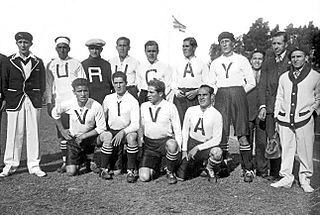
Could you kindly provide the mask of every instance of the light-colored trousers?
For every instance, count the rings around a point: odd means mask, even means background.
[[[21,105],[21,109],[17,111],[7,111],[7,136],[6,147],[4,157],[4,165],[5,163],[4,171],[8,171],[16,169],[20,163],[21,153],[24,136],[24,131],[26,131],[26,138],[27,160],[27,164],[29,172],[31,173],[35,171],[39,168],[40,158],[39,135],[39,127],[38,127],[40,119],[40,108],[35,108],[30,100],[27,95]]]
[[[294,159],[295,155],[297,155],[300,165],[299,172],[299,180],[301,185],[306,184],[310,184],[310,179],[313,174],[313,146],[315,138],[314,131],[314,120],[312,115],[310,121],[303,127],[299,128],[294,131],[287,127],[279,126],[279,133],[282,150],[280,175],[288,178],[293,180],[294,176],[292,173],[293,169]]]

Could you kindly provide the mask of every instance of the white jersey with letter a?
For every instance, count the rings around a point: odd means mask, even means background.
[[[182,88],[198,88],[203,84],[207,84],[211,86],[213,85],[209,83],[209,69],[208,65],[195,56],[190,59],[184,58],[183,60],[179,61],[174,72],[173,80],[172,85],[173,85],[173,89]]]
[[[200,105],[194,106],[188,108],[186,112],[183,124],[182,132],[183,140],[182,151],[187,151],[187,144],[189,136],[194,139],[200,142],[204,142],[198,146],[201,151],[202,150],[207,149],[214,146],[218,146],[220,143],[222,135],[222,127],[223,123],[222,120],[222,116],[219,111],[212,106],[209,107],[204,111],[201,110]]]

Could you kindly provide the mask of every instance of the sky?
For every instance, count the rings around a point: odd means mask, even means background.
[[[29,0],[1,1],[0,26],[1,30],[0,37],[0,52],[7,55],[17,52],[14,36],[18,31],[28,31],[33,35],[34,39],[31,51],[36,55],[43,59],[46,65],[51,59],[56,57],[54,38],[63,35],[71,38],[71,47],[70,56],[82,61],[88,57],[88,50],[84,43],[91,38],[100,38],[107,41],[101,56],[108,60],[117,54],[115,47],[117,38],[123,35],[131,39],[131,49],[129,54],[142,62],[146,60],[144,52],[144,44],[149,40],[156,40],[159,44],[159,59],[173,65],[175,60],[182,57],[182,40],[190,36],[195,37],[198,43],[196,55],[205,61],[209,60],[209,48],[212,43],[217,42],[218,35],[223,31],[229,31],[238,36],[249,31],[250,26],[260,17],[269,22],[269,28],[274,28],[278,23],[281,31],[291,23],[296,27],[307,24],[312,20],[315,26],[320,27],[320,0],[306,0],[302,1],[292,0],[270,0],[266,1],[258,0],[222,0],[218,1],[210,0],[116,0]],[[186,32],[182,33],[173,28],[172,14],[182,23],[187,26]]]

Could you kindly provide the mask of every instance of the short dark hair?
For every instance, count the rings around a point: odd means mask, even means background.
[[[154,80],[150,80],[148,83],[148,86],[153,86],[158,93],[163,92],[161,93],[165,93],[165,84],[164,82],[157,79],[152,79]]]
[[[129,47],[130,45],[130,39],[126,37],[122,36],[123,37],[119,37],[116,42],[116,45],[118,45],[118,42],[121,40],[123,40],[127,41]]]
[[[255,53],[261,53],[263,55],[263,59],[265,56],[265,52],[263,50],[259,49],[253,49],[255,50],[251,53],[250,58],[251,59]]]
[[[127,77],[125,73],[120,71],[115,72],[112,76],[112,80],[113,82],[115,78],[122,78],[125,83],[127,83]]]
[[[277,37],[283,36],[285,44],[288,40],[288,36],[286,32],[282,31],[279,31],[275,33],[272,35],[272,38]]]
[[[202,84],[199,88],[199,89],[202,88],[208,88],[209,89],[209,93],[210,95],[214,94],[214,88],[206,84]]]
[[[156,46],[157,47],[157,51],[159,51],[158,43],[157,42],[153,40],[150,40],[146,42],[144,48],[145,46],[145,51],[147,47],[148,46]]]
[[[72,85],[73,89],[74,89],[79,86],[85,86],[89,88],[89,83],[87,79],[82,78],[79,78],[75,79],[72,83]]]
[[[191,46],[193,47],[197,47],[197,42],[195,38],[193,37],[188,37],[184,39],[183,42],[189,41]]]

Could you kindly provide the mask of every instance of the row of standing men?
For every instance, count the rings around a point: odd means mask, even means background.
[[[206,84],[213,87],[215,93],[216,91],[214,106],[221,114],[223,119],[222,140],[209,144],[207,149],[218,145],[223,152],[221,158],[228,159],[228,139],[231,122],[240,143],[240,151],[244,173],[244,181],[251,182],[253,178],[252,145],[253,139],[249,128],[256,128],[257,170],[257,175],[267,177],[271,180],[278,180],[281,160],[270,160],[270,173],[268,177],[268,163],[264,156],[264,149],[267,139],[273,136],[276,126],[274,110],[279,77],[295,64],[289,65],[292,52],[286,50],[287,35],[283,32],[279,32],[272,37],[272,45],[275,55],[265,60],[261,70],[261,64],[264,59],[264,51],[254,51],[251,59],[252,67],[246,58],[233,52],[234,38],[233,34],[228,32],[221,33],[218,38],[222,55],[213,61],[209,67],[195,56],[197,45],[195,38],[186,38],[183,42],[183,51],[184,57],[173,70],[157,59],[157,55],[159,51],[158,44],[154,41],[148,41],[145,45],[145,50],[148,62],[140,65],[137,60],[128,55],[130,47],[130,39],[121,36],[117,41],[118,56],[107,61],[103,60],[100,56],[105,41],[97,39],[90,40],[85,44],[89,47],[90,57],[81,63],[67,55],[70,50],[70,39],[66,37],[59,37],[55,40],[56,48],[59,58],[54,59],[48,64],[46,72],[46,88],[43,81],[45,76],[42,71],[43,64],[41,60],[30,53],[29,49],[32,44],[32,36],[24,32],[18,32],[15,37],[20,52],[8,58],[10,62],[17,68],[24,72],[22,79],[24,89],[22,94],[14,86],[22,83],[16,83],[5,75],[12,69],[8,66],[2,74],[3,97],[7,104],[8,118],[8,131],[13,139],[7,138],[7,145],[6,150],[21,154],[18,150],[7,147],[21,138],[14,129],[9,129],[10,115],[14,115],[16,120],[24,106],[33,105],[37,116],[40,101],[32,100],[45,91],[50,116],[51,114],[52,106],[71,99],[73,90],[70,83],[77,77],[88,78],[91,97],[101,103],[107,94],[112,91],[113,85],[111,78],[111,74],[122,70],[126,75],[127,90],[142,103],[146,101],[149,90],[147,83],[155,78],[163,81],[166,85],[164,94],[169,100],[173,101],[178,110],[181,126],[188,107],[198,105],[199,86]],[[308,152],[301,155],[307,157],[308,164],[303,163],[300,173],[301,177],[300,182],[305,191],[311,190],[309,178],[312,174],[312,161],[310,165],[310,146],[308,146]],[[39,153],[36,149],[28,153],[28,164],[29,172],[41,176],[46,174],[39,169]],[[5,167],[2,175],[6,176],[15,171],[19,164],[19,160],[13,160],[13,153],[5,153]],[[59,170],[64,171],[67,159],[67,143],[60,134],[61,144],[64,165]],[[285,166],[282,175],[286,179],[284,187],[290,184],[292,174],[287,172],[288,166],[290,171],[290,160],[284,163]],[[31,87],[33,79],[28,82],[34,68],[38,73],[34,76],[40,79],[39,83]],[[184,149],[182,143],[182,152],[197,154],[201,147],[197,147],[193,150]],[[260,130],[258,120],[265,121],[267,126],[266,131]],[[294,132],[301,119],[289,118],[294,124]],[[317,110],[319,100],[309,99],[314,102],[311,110]],[[31,128],[37,128],[37,123],[27,119],[30,123]],[[310,114],[304,114],[306,119],[310,120]],[[206,142],[203,135],[199,142]],[[248,109],[248,101],[253,106]],[[306,55],[305,51],[300,48],[299,50]],[[16,127],[17,121],[10,128]],[[254,88],[258,82],[260,87]],[[292,128],[283,123],[284,127]],[[34,140],[39,138],[29,137]],[[252,104],[254,100],[259,102]],[[204,116],[198,118],[204,120]],[[295,111],[299,114],[300,110]]]

